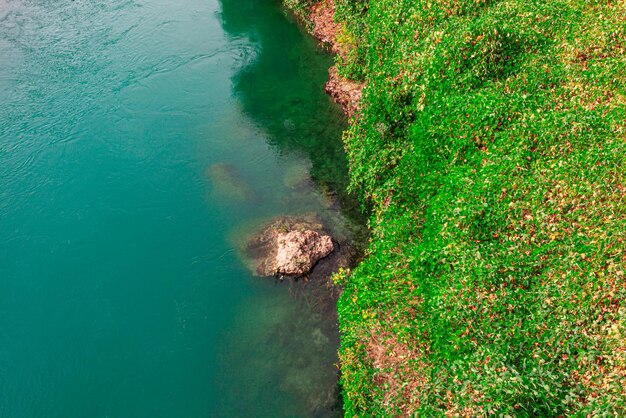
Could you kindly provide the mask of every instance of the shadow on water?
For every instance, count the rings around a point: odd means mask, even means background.
[[[243,38],[257,46],[258,54],[233,77],[233,90],[245,113],[265,131],[269,142],[280,154],[299,153],[308,158],[312,164],[310,172],[312,178],[323,192],[336,194],[340,201],[343,212],[362,221],[355,203],[345,192],[348,184],[347,162],[340,135],[347,126],[347,121],[340,108],[324,93],[324,84],[328,77],[327,70],[332,64],[332,58],[327,52],[320,48],[312,37],[304,35],[297,25],[289,21],[275,0],[220,0],[222,8],[221,20],[224,31],[233,40]]]

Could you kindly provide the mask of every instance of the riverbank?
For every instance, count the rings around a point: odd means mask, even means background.
[[[624,335],[626,299],[626,121],[626,6],[622,3],[592,3],[576,0],[539,4],[524,1],[494,2],[458,1],[422,4],[389,0],[376,3],[338,0],[335,6],[335,35],[338,75],[365,87],[351,127],[343,134],[350,165],[350,190],[373,209],[370,224],[372,236],[365,260],[354,270],[335,279],[345,288],[338,305],[342,341],[340,355],[346,415],[473,416],[495,414],[534,416],[625,414],[626,346]],[[313,3],[297,2],[302,17],[313,7]]]

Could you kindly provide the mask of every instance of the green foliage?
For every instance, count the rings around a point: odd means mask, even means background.
[[[312,29],[312,25],[309,19],[310,11],[311,7],[317,2],[314,0],[282,0],[283,6],[292,12],[298,20],[306,25],[308,30]]]
[[[347,38],[351,41],[347,43],[351,46],[345,50],[345,53],[341,54],[336,57],[339,71],[341,76],[350,79],[358,81],[363,81],[365,74],[365,49],[361,47],[352,47],[363,40],[367,28],[365,19],[362,18],[368,10],[369,4],[369,0],[335,0],[335,20],[342,22],[342,26],[343,34],[338,35],[338,40],[340,44]]]
[[[346,37],[358,45],[341,65],[341,74],[365,81],[361,115],[343,138],[350,158],[351,190],[373,205],[371,246],[364,262],[349,275],[344,271],[338,279],[346,287],[339,304],[342,344],[341,353],[345,408],[348,416],[438,415],[615,416],[626,415],[625,271],[626,255],[626,5],[622,2],[591,1],[381,0],[374,2],[337,0],[337,17],[346,26]]]

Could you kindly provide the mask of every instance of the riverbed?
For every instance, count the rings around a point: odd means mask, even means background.
[[[335,312],[302,296],[304,286],[255,277],[238,255],[237,243],[258,225],[283,214],[316,213],[345,241],[359,228],[344,213],[352,210],[350,198],[342,193],[347,183],[346,163],[340,139],[346,122],[340,110],[322,91],[332,59],[292,22],[273,0],[148,0],[105,2],[58,0],[3,0],[0,7],[0,417],[155,417],[331,416],[337,414],[337,336]]]

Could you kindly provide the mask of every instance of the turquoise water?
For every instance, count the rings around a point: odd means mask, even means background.
[[[346,121],[322,91],[330,58],[269,0],[132,0],[109,2],[78,0],[0,0],[0,417],[67,417],[329,416],[335,413],[337,339],[334,314],[301,297],[301,289],[252,276],[239,258],[235,243],[251,229],[276,215],[315,211],[345,235],[353,228],[330,197],[345,186],[346,168],[339,137]],[[349,201],[339,192],[339,200],[345,208]]]

